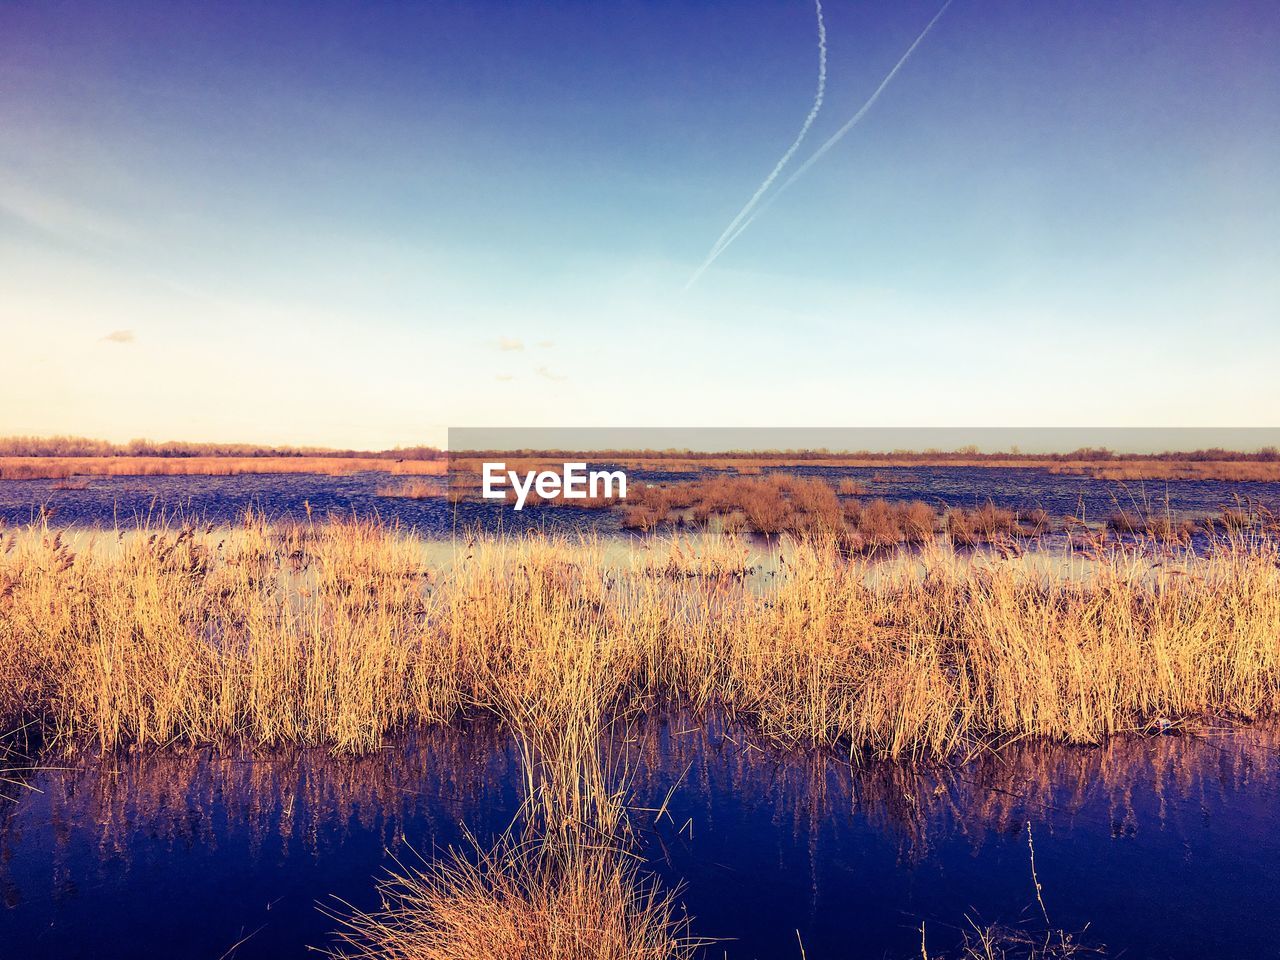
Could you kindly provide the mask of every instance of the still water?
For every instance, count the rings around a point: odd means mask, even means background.
[[[230,476],[77,477],[72,482],[52,480],[0,480],[0,519],[10,524],[28,524],[45,510],[57,526],[133,526],[139,521],[181,518],[221,523],[238,521],[250,507],[274,519],[303,519],[309,507],[318,520],[333,514],[380,517],[435,537],[478,526],[508,530],[589,528],[606,535],[620,532],[618,511],[541,506],[519,511],[493,503],[450,504],[442,498],[416,500],[386,495],[386,490],[413,479],[372,472],[341,476],[309,474],[250,474]],[[893,500],[920,499],[934,505],[973,508],[991,500],[999,506],[1024,511],[1043,507],[1056,521],[1067,515],[1096,523],[1117,509],[1166,511],[1177,517],[1216,515],[1222,507],[1249,501],[1280,510],[1280,482],[1171,481],[1121,482],[1051,473],[1044,469],[951,467],[845,468],[802,466],[785,468],[783,472],[824,478],[834,483],[849,477],[865,485],[868,496]],[[696,475],[630,471],[629,482],[686,481]]]
[[[650,721],[610,745],[632,768],[632,803],[650,870],[679,892],[698,936],[723,938],[705,956],[735,960],[799,958],[800,939],[809,958],[918,957],[922,921],[932,957],[954,949],[969,919],[1044,930],[1031,875],[1027,822],[1050,922],[1114,957],[1179,958],[1276,956],[1280,936],[1280,733],[1269,727],[1114,741],[1100,747],[1025,745],[955,767],[852,766],[837,756],[775,751],[732,725],[679,717]],[[0,955],[27,958],[223,957],[285,959],[330,944],[335,923],[321,908],[376,906],[375,880],[387,867],[464,842],[463,825],[483,839],[504,830],[519,807],[517,754],[506,736],[481,722],[460,729],[436,729],[405,737],[370,757],[338,760],[318,750],[228,755],[188,749],[109,759],[46,761],[48,770],[9,773],[0,802]],[[641,808],[658,808],[674,785],[667,815],[657,820]]]
[[[970,921],[1011,925],[1033,933],[1046,927],[1031,875],[1028,821],[1050,924],[1116,956],[1163,958],[1280,956],[1280,731],[1269,727],[1147,739],[1118,739],[1100,747],[1025,745],[957,767],[852,766],[836,756],[776,751],[741,729],[680,719],[655,720],[611,746],[634,769],[633,812],[651,872],[678,894],[698,936],[721,938],[706,957],[757,960],[812,958],[919,957],[921,922],[934,958],[954,949]],[[520,806],[518,755],[506,735],[481,723],[406,735],[370,757],[338,760],[321,751],[219,753],[188,749],[106,758],[44,759],[39,770],[0,770],[0,958],[293,958],[332,943],[330,908],[376,906],[376,880],[389,867],[463,843],[467,829],[483,840],[505,830]],[[528,511],[383,496],[378,490],[399,479],[375,473],[349,476],[291,475],[94,477],[62,490],[56,481],[0,481],[0,520],[21,525],[52,508],[52,523],[91,528],[181,517],[229,523],[252,507],[276,519],[339,514],[381,517],[434,537],[480,525],[512,531],[533,527],[619,532],[617,512],[542,507]],[[1193,482],[1126,485],[1034,470],[939,468],[799,469],[794,472],[863,479],[872,495],[972,507],[987,502],[1091,519],[1146,502],[1182,514],[1211,514],[1242,497],[1280,507],[1280,484]],[[667,815],[654,823],[652,814],[672,789]]]

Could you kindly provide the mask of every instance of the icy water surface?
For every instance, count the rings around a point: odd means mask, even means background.
[[[1280,937],[1280,737],[1270,728],[1115,741],[1100,747],[1026,745],[955,768],[853,767],[835,757],[773,751],[743,730],[684,719],[651,722],[612,747],[626,754],[634,771],[633,803],[650,869],[680,892],[698,935],[724,938],[707,958],[800,958],[797,930],[809,958],[918,957],[922,921],[932,957],[955,947],[967,919],[1044,929],[1030,874],[1029,821],[1044,902],[1052,923],[1117,957],[1179,958],[1275,956]],[[26,958],[220,957],[285,959],[327,944],[335,923],[319,907],[376,905],[375,878],[397,858],[407,861],[463,841],[463,824],[484,840],[504,829],[518,808],[519,761],[508,738],[483,724],[410,735],[370,757],[337,760],[319,751],[225,757],[193,749],[106,760],[77,760],[15,778],[0,801],[0,955]],[[640,808],[658,808],[674,785],[667,815],[657,820]]]

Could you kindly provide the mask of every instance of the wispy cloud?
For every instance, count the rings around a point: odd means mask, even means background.
[[[502,337],[496,341],[497,349],[505,352],[514,351],[522,351],[526,348],[524,342],[519,338]]]
[[[507,374],[499,374],[495,376],[496,380],[500,382],[509,382],[515,379],[513,375]]]
[[[23,181],[11,170],[0,168],[0,216],[12,217],[48,235],[71,241],[108,241],[117,243],[131,240],[132,233],[126,226],[68,198]]]
[[[557,373],[546,366],[540,366],[535,370],[538,375],[552,381],[565,381],[569,379],[567,376]]]
[[[123,329],[110,332],[102,337],[102,341],[118,344],[127,344],[135,342],[136,339],[134,331],[129,329]]]
[[[541,340],[536,343],[537,347],[544,349],[551,348],[555,346],[555,342],[552,340]]]

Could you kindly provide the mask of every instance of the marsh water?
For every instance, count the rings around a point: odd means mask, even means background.
[[[620,532],[619,512],[544,505],[519,511],[492,502],[450,504],[443,498],[411,499],[387,494],[412,478],[374,472],[337,476],[310,474],[246,474],[230,476],[92,476],[63,480],[0,480],[0,518],[11,525],[29,523],[46,513],[57,526],[125,526],[178,518],[212,522],[236,522],[252,507],[274,520],[337,515],[381,518],[435,537],[477,527],[515,531],[533,528],[588,529],[608,535]],[[934,505],[973,508],[988,502],[1014,510],[1045,509],[1055,521],[1068,516],[1096,523],[1115,510],[1166,512],[1177,518],[1206,516],[1248,502],[1280,510],[1280,483],[1190,480],[1121,482],[1052,472],[1035,468],[909,467],[850,468],[819,466],[782,467],[780,472],[832,481],[850,478],[865,486],[868,496],[895,500],[920,499]],[[698,474],[630,471],[629,482],[667,482],[693,479]]]
[[[923,923],[930,957],[952,953],[973,925],[1001,924],[1034,937],[1054,927],[1112,955],[1151,958],[1255,957],[1280,955],[1280,731],[1270,726],[1110,741],[1102,746],[1018,745],[954,766],[855,765],[836,755],[777,750],[717,718],[666,717],[651,720],[609,745],[631,772],[631,815],[650,874],[677,894],[697,936],[720,939],[702,955],[722,960],[825,958],[918,958]],[[0,762],[0,958],[292,958],[333,944],[334,913],[377,906],[377,880],[398,863],[413,865],[473,836],[484,842],[506,829],[519,810],[521,778],[516,748],[502,731],[478,722],[405,734],[371,756],[338,759],[323,751],[225,752],[185,748],[109,757],[43,757],[37,770]],[[88,477],[73,481],[0,481],[0,519],[19,526],[51,511],[53,524],[87,529],[185,518],[234,523],[250,507],[276,520],[340,514],[383,518],[437,539],[478,525],[510,531],[536,527],[618,533],[616,511],[545,507],[529,510],[385,496],[378,491],[405,479],[376,475]],[[801,468],[790,472],[863,479],[871,495],[972,507],[985,503],[1097,520],[1113,510],[1148,505],[1178,515],[1206,515],[1244,499],[1280,507],[1280,484],[1193,482],[1125,484],[1023,469],[910,468],[852,469]],[[1044,902],[1036,898],[1029,838]],[[690,478],[639,474],[642,481]]]
[[[1275,956],[1280,937],[1280,735],[1270,727],[1213,730],[1194,735],[1118,739],[1095,747],[1022,745],[951,767],[855,766],[833,755],[776,751],[723,721],[669,716],[620,734],[608,749],[630,769],[632,814],[650,870],[661,883],[676,888],[699,936],[724,938],[704,952],[707,958],[800,958],[856,958],[918,957],[923,922],[931,957],[953,949],[970,923],[1003,924],[1034,935],[1050,922],[1114,957],[1179,958]],[[464,827],[483,842],[506,828],[519,807],[517,753],[502,732],[481,722],[409,735],[371,756],[343,760],[318,751],[228,755],[188,749],[121,757],[45,762],[46,770],[8,773],[0,808],[0,954],[23,958],[228,957],[284,960],[330,945],[337,922],[325,911],[377,905],[376,879],[387,869],[465,842]],[[1028,824],[1044,903],[1043,913],[1032,880]]]

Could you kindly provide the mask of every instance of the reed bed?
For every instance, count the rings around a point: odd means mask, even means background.
[[[430,460],[443,458],[446,454],[438,448],[419,445],[373,450],[334,449],[329,447],[180,441],[156,441],[140,438],[121,443],[76,436],[59,435],[55,436],[0,436],[0,457],[91,457],[98,458],[121,457],[317,457],[334,458],[349,457],[403,460]]]
[[[444,498],[446,494],[446,487],[443,481],[435,479],[416,479],[394,484],[387,484],[379,486],[376,491],[378,496],[383,497],[405,499],[427,499]]]
[[[937,540],[912,557],[879,563],[844,554],[835,542],[785,540],[770,575],[751,576],[732,541],[707,538],[697,552],[679,542],[608,550],[598,541],[543,536],[458,541],[453,559],[429,564],[421,541],[393,527],[358,521],[275,527],[255,517],[237,528],[139,530],[96,541],[45,527],[8,533],[0,560],[0,713],[8,730],[23,722],[51,747],[161,745],[174,742],[323,745],[344,753],[373,750],[396,730],[486,711],[526,731],[557,727],[588,701],[598,717],[663,703],[728,711],[781,743],[832,746],[863,757],[940,759],[1026,736],[1090,744],[1117,732],[1167,728],[1214,716],[1245,720],[1276,713],[1280,694],[1280,569],[1272,540],[1235,538],[1206,556],[1156,559],[1122,548],[1079,560],[1066,576],[1024,560],[968,556]]]
[[[248,474],[304,473],[338,475],[376,471],[398,474],[443,476],[447,469],[446,461],[439,459],[392,459],[381,457],[313,456],[196,456],[88,456],[84,457],[38,456],[0,456],[0,480],[41,479],[65,479],[77,476],[131,476],[186,475],[229,476]]]
[[[1150,480],[1203,480],[1241,482],[1280,482],[1280,461],[1273,456],[1271,460],[1126,460],[1081,464],[1053,464],[1047,466],[1051,473],[1089,476],[1095,479],[1117,481]]]
[[[846,551],[873,551],[931,542],[945,532],[952,542],[962,546],[1038,536],[1051,531],[1048,513],[1038,509],[1021,514],[989,503],[977,509],[947,509],[920,501],[865,500],[866,487],[845,477],[837,487],[820,478],[803,478],[776,472],[758,477],[719,475],[676,484],[638,485],[622,508],[622,527],[646,531],[687,526],[704,529],[714,526],[727,534],[743,531],[769,536],[783,534],[798,538],[837,542]]]
[[[732,471],[741,474],[759,474],[762,470],[804,466],[872,468],[932,467],[1026,469],[1075,474],[1106,473],[1122,479],[1186,477],[1225,479],[1280,479],[1280,451],[1271,446],[1249,451],[1226,450],[1221,448],[1141,454],[1114,451],[1104,447],[1082,448],[1061,453],[1035,454],[1010,451],[985,453],[971,447],[954,450],[895,451],[759,450],[724,451],[604,449],[585,451],[563,450],[476,451],[462,450],[450,452],[451,471],[479,473],[484,460],[500,460],[524,470],[558,468],[564,461],[590,461],[613,464],[629,469],[682,473]]]
[[[678,538],[617,551],[596,540],[533,536],[459,539],[450,558],[437,561],[410,532],[367,521],[275,526],[252,514],[238,527],[140,529],[100,539],[41,526],[8,532],[0,549],[0,714],[7,726],[36,730],[48,749],[148,747],[175,744],[321,745],[345,753],[371,753],[397,730],[484,713],[515,733],[527,802],[512,832],[415,866],[400,865],[381,885],[382,906],[364,912],[341,908],[336,956],[386,960],[683,960],[699,949],[673,897],[642,872],[627,812],[629,771],[605,750],[611,728],[670,706],[727,714],[781,745],[836,747],[858,757],[948,759],[1031,737],[1090,744],[1122,731],[1177,729],[1210,717],[1243,720],[1275,714],[1280,703],[1280,555],[1271,539],[1232,536],[1206,556],[1159,557],[1122,549],[1080,558],[1067,571],[957,551],[947,540],[932,541],[921,553],[876,563],[844,551],[836,540],[786,538],[768,575],[757,571],[743,543],[731,537]],[[975,928],[960,956],[1071,956],[1074,941]]]

